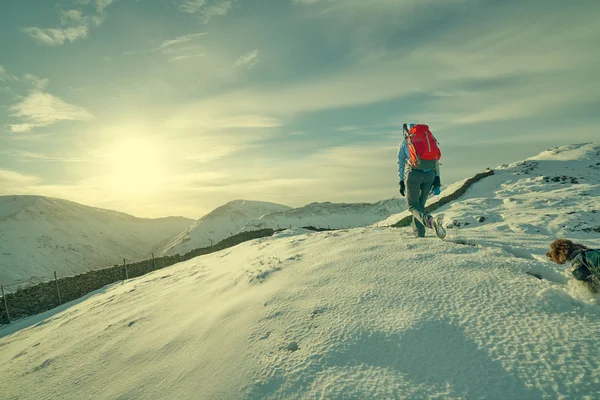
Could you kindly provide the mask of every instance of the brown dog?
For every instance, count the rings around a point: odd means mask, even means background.
[[[572,261],[575,256],[576,256],[578,251],[583,250],[589,249],[587,246],[577,243],[571,241],[566,239],[559,239],[552,242],[550,246],[551,247],[550,251],[546,253],[546,256],[552,261],[559,264],[563,264],[568,261]]]

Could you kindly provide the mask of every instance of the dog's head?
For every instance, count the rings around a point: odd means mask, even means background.
[[[565,239],[559,239],[552,242],[550,246],[550,251],[546,253],[546,256],[552,261],[559,264],[563,264],[566,262],[571,260],[570,258],[571,254],[577,250],[587,249],[587,247],[581,244],[575,243],[569,240]]]

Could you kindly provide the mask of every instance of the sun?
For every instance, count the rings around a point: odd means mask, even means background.
[[[103,158],[105,162],[105,185],[108,190],[124,195],[145,195],[155,193],[161,190],[168,177],[168,166],[166,160],[166,149],[156,140],[151,138],[139,136],[117,139],[112,145],[107,148]]]

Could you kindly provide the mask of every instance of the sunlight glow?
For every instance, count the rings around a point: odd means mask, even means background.
[[[105,184],[107,189],[117,191],[122,194],[127,195],[139,194],[144,195],[159,192],[166,181],[168,176],[167,166],[164,149],[157,140],[140,136],[134,136],[121,138],[108,148],[104,158],[105,162]]]

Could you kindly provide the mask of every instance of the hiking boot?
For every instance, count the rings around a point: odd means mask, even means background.
[[[441,239],[444,239],[446,235],[446,231],[444,227],[443,226],[443,221],[441,217],[435,217],[437,218],[432,218],[432,224],[437,236]]]

